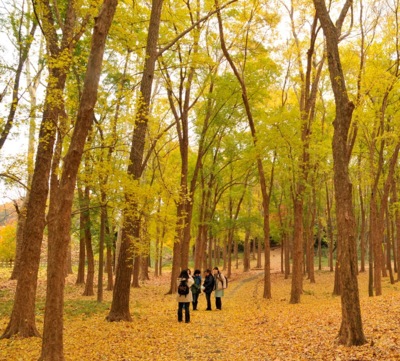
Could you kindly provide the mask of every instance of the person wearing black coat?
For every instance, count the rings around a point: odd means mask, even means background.
[[[210,269],[207,269],[205,272],[205,279],[203,285],[203,292],[205,293],[207,302],[207,306],[206,310],[212,311],[211,310],[211,293],[213,292],[214,288],[214,278],[212,274]]]

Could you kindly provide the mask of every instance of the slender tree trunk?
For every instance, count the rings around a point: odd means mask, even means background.
[[[398,208],[399,207],[395,207],[395,228],[397,252],[394,256],[397,257],[397,281],[400,281],[400,212]],[[396,204],[398,201],[397,189],[398,177],[393,179],[392,192],[393,203]]]
[[[103,302],[103,285],[104,263],[104,249],[106,234],[106,218],[107,220],[106,214],[107,210],[106,206],[105,201],[106,196],[104,192],[102,192],[102,202],[100,210],[100,223],[99,246],[99,260],[98,275],[98,279],[97,302]]]
[[[88,268],[87,269],[87,275],[84,292],[83,293],[84,296],[94,296],[94,276],[95,272],[94,257],[92,245],[91,225],[90,210],[90,190],[88,186],[85,186],[84,193],[84,198],[83,203],[81,207],[84,220],[84,234],[86,250]]]
[[[322,231],[322,226],[321,221],[319,215],[318,216],[318,230],[317,234],[318,248],[318,270],[322,270]]]
[[[284,241],[285,247],[285,279],[287,279],[289,278],[290,270],[290,240],[286,232],[284,236],[285,238],[285,243]]]
[[[65,10],[65,22],[62,31],[62,36],[57,35],[54,25],[54,21],[48,1],[44,1],[42,5],[45,10],[41,19],[49,53],[49,73],[42,120],[39,132],[39,139],[34,172],[32,177],[31,192],[27,207],[27,216],[22,249],[20,266],[23,271],[18,279],[11,318],[2,338],[8,338],[18,333],[21,337],[39,336],[35,323],[35,302],[38,272],[40,260],[40,256],[43,233],[46,222],[45,218],[46,206],[49,188],[49,178],[57,125],[59,117],[63,109],[63,99],[62,95],[65,87],[66,77],[70,67],[70,55],[78,39],[72,41],[74,26],[75,14],[74,3],[70,2]]]
[[[386,245],[386,252],[387,268],[389,272],[389,275],[391,284],[395,284],[394,278],[392,264],[391,258],[392,242],[391,224],[390,217],[389,209],[387,207],[386,209],[386,236],[387,240]]]
[[[247,229],[245,233],[244,246],[243,265],[243,270],[244,272],[248,272],[250,269],[250,245],[249,241],[250,235],[250,231],[248,230]]]
[[[143,173],[145,165],[143,162],[150,104],[155,67],[158,55],[157,50],[161,12],[163,0],[153,0],[151,10],[148,35],[146,47],[145,62],[140,87],[140,92],[141,96],[138,100],[138,109],[133,133],[130,157],[130,162],[127,173],[136,181],[140,179]],[[130,288],[130,281],[132,269],[131,265],[133,257],[131,239],[138,240],[140,233],[140,223],[137,218],[138,209],[138,205],[134,197],[126,192],[125,196],[128,206],[128,211],[125,212],[121,244],[118,260],[118,265],[113,293],[113,299],[110,312],[106,319],[109,321],[118,321],[122,320],[131,321],[129,306]]]
[[[365,258],[366,250],[365,243],[366,223],[366,213],[364,203],[364,198],[362,193],[361,184],[359,187],[360,207],[361,213],[360,218],[361,216],[360,235],[360,250],[361,254],[360,261],[361,261],[360,272],[365,272]]]
[[[262,266],[262,249],[261,238],[257,237],[256,237],[255,241],[257,242],[257,263],[256,268],[261,268]]]
[[[25,271],[20,273],[17,284],[11,317],[8,325],[1,338],[9,338],[17,333],[22,337],[40,336],[35,323],[35,303],[37,283],[37,277],[39,266],[42,241],[44,228],[46,223],[45,216],[46,204],[49,188],[49,177],[55,137],[56,125],[58,121],[59,110],[52,101],[54,94],[62,93],[65,84],[66,74],[62,70],[49,68],[49,79],[54,79],[49,84],[46,92],[45,105],[42,121],[39,133],[39,142],[36,157],[34,174],[32,178],[31,191],[27,206],[27,210],[25,230],[22,245],[20,263],[20,269]]]
[[[392,242],[393,262],[393,272],[396,273],[397,273],[397,260],[396,253],[397,249],[395,235],[395,221],[394,217],[391,217],[390,220],[390,226],[392,238]]]
[[[233,256],[235,263],[235,268],[236,270],[239,269],[239,244],[238,239],[234,239],[233,244]],[[229,248],[227,246],[227,252],[229,252]]]
[[[113,270],[112,266],[113,262],[112,251],[112,247],[109,239],[109,242],[107,242],[106,249],[106,260],[107,280],[107,291],[109,291],[113,290],[114,285],[113,278]],[[110,234],[110,238],[111,240],[111,236]]]
[[[35,140],[36,129],[37,99],[37,90],[40,84],[40,71],[32,80],[30,69],[30,65],[29,54],[26,63],[26,69],[28,85],[28,89],[30,97],[29,128],[27,163],[27,172],[28,176],[27,183],[28,188],[22,205],[18,214],[18,219],[16,239],[16,255],[12,274],[10,278],[12,280],[17,279],[20,271],[20,265],[22,246],[26,224],[26,218],[28,201],[30,196],[30,192],[32,181],[34,166]],[[39,47],[39,64],[43,59],[43,37],[41,40]]]
[[[269,193],[267,188],[266,179],[263,165],[261,155],[257,153],[256,156],[256,160],[262,197],[263,213],[263,230],[265,245],[264,256],[265,260],[264,267],[264,298],[272,298],[271,291],[270,260],[270,233],[269,214],[270,194],[273,182],[273,169],[271,175]],[[215,6],[218,11],[217,15],[219,30],[221,47],[224,54],[241,87],[241,93],[246,113],[247,118],[251,132],[254,147],[257,149],[257,134],[248,96],[245,82],[243,78],[240,74],[229,53],[225,43],[221,14],[218,0],[215,0]]]
[[[22,247],[25,228],[26,222],[26,215],[28,199],[29,195],[29,191],[28,190],[26,195],[20,208],[17,213],[18,214],[18,218],[16,236],[16,245],[15,258],[13,270],[10,279],[14,280],[18,279],[18,276],[20,272],[20,267]]]
[[[132,281],[131,286],[134,288],[140,288],[140,285],[139,278],[142,260],[142,256],[138,255],[135,254],[134,258],[132,274]]]
[[[303,200],[294,198],[294,221],[293,254],[292,277],[292,282],[290,303],[295,304],[300,302],[300,298],[303,291],[303,271],[302,273],[303,265],[303,225],[302,216],[298,215],[303,213]]]
[[[85,218],[84,214],[83,209],[80,209],[79,216],[79,224],[80,229],[79,236],[79,260],[77,277],[76,284],[84,284],[85,282],[85,261],[86,257],[85,252]],[[79,204],[82,205],[84,196],[79,186],[78,187],[78,192]]]
[[[334,93],[336,109],[336,115],[334,121],[334,132],[332,145],[334,165],[334,177],[338,239],[340,246],[339,262],[340,266],[340,279],[342,287],[341,297],[342,313],[342,321],[339,333],[339,343],[349,346],[366,344],[366,340],[363,331],[357,277],[357,263],[355,229],[355,221],[352,200],[352,185],[350,179],[348,167],[352,149],[348,142],[349,133],[354,105],[349,101],[340,59],[338,43],[342,24],[353,1],[347,0],[346,1],[335,26],[331,19],[324,0],[313,0],[317,14],[323,29],[327,46],[327,56],[332,89]]]
[[[378,214],[379,214],[376,196],[372,195],[370,202],[370,236],[373,248],[372,249],[373,255],[374,277],[374,283],[375,295],[378,296],[382,294],[382,245],[382,240],[381,236],[382,234],[380,231],[381,223],[380,225],[381,220]]]
[[[49,243],[46,302],[45,308],[43,342],[40,360],[51,361],[64,361],[63,346],[63,311],[65,278],[63,272],[65,261],[70,239],[69,232],[71,225],[71,213],[74,189],[78,170],[87,136],[92,124],[94,115],[94,107],[97,100],[97,91],[99,82],[106,39],[117,5],[117,0],[105,0],[95,21],[90,54],[84,83],[84,87],[76,121],[69,148],[64,160],[64,164],[57,195],[54,199],[54,204],[49,206],[53,212],[49,216]]]
[[[329,251],[329,264],[330,272],[333,272],[333,257],[334,247],[333,230],[333,226],[331,214],[331,206],[330,197],[328,189],[328,185],[326,183],[326,189],[327,209],[327,225],[328,231]]]

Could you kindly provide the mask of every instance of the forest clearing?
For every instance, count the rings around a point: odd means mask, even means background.
[[[333,273],[326,271],[316,271],[316,284],[304,281],[304,291],[301,304],[289,305],[290,289],[290,278],[285,280],[284,275],[279,272],[279,249],[272,252],[272,281],[273,299],[267,300],[262,298],[263,271],[254,269],[245,273],[235,269],[224,297],[222,311],[216,311],[213,303],[213,312],[205,312],[205,296],[200,296],[199,311],[191,313],[191,323],[178,323],[176,318],[177,304],[175,295],[166,295],[170,275],[168,271],[158,278],[151,277],[140,289],[131,289],[131,306],[133,322],[109,322],[105,320],[111,302],[111,292],[105,292],[103,303],[97,304],[95,297],[82,297],[82,288],[74,284],[76,276],[70,274],[66,287],[64,326],[66,360],[117,361],[150,360],[261,360],[267,361],[318,360],[369,360],[380,361],[400,360],[400,287],[398,283],[392,285],[386,278],[383,283],[383,296],[368,298],[367,285],[367,273],[359,273],[360,297],[364,328],[368,343],[358,347],[346,347],[337,344],[336,339],[341,320],[340,297],[332,296]],[[0,361],[17,360],[28,361],[37,359],[40,355],[41,338],[20,339],[16,337],[0,341]],[[7,326],[15,281],[7,281],[9,275],[2,268],[0,276],[0,325],[3,330]],[[41,333],[43,324],[43,310],[45,287],[42,277],[38,288],[37,324]]]
[[[364,1],[242,0],[87,0],[35,1],[5,0],[0,3],[0,247],[0,263],[11,266],[0,274],[0,360],[99,360],[400,360],[399,333],[400,229],[400,0]],[[188,325],[180,324],[183,306],[202,288],[197,275],[205,273],[204,294]],[[230,279],[221,311],[203,312],[213,290],[218,309],[226,284],[217,267]],[[197,270],[191,278],[187,269]]]

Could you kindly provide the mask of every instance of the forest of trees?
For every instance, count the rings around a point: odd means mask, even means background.
[[[114,291],[108,321],[131,321],[130,290],[148,277],[150,267],[158,277],[167,258],[171,260],[170,294],[176,292],[176,278],[183,267],[203,269],[219,264],[229,277],[242,246],[244,271],[249,271],[251,250],[257,258],[257,268],[264,267],[264,299],[274,298],[269,269],[271,243],[282,246],[282,271],[291,281],[290,303],[300,303],[305,278],[315,283],[314,258],[319,256],[319,270],[324,246],[330,271],[335,271],[334,293],[341,296],[342,318],[338,341],[345,345],[361,345],[367,342],[363,333],[357,273],[369,271],[369,296],[382,295],[382,277],[389,277],[392,283],[400,279],[400,226],[398,153],[400,149],[400,1],[343,0],[330,2],[324,0],[302,1],[222,0],[82,1],[68,0],[31,2],[6,0],[1,6],[1,34],[9,39],[0,45],[0,178],[6,193],[19,186],[25,194],[17,209],[15,262],[11,278],[18,280],[12,312],[1,338],[40,336],[35,323],[35,297],[44,238],[47,246],[47,287],[41,360],[63,360],[63,299],[65,275],[71,270],[73,253],[78,260],[77,284],[85,284],[84,295],[93,295],[96,281],[98,302],[102,302],[104,289]]]

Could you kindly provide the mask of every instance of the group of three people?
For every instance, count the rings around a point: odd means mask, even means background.
[[[183,322],[183,309],[185,309],[185,321],[186,323],[190,322],[190,302],[193,306],[193,310],[197,310],[198,300],[199,295],[203,292],[205,294],[207,302],[207,311],[211,311],[211,295],[214,290],[215,292],[215,301],[216,309],[221,310],[222,308],[222,301],[221,299],[224,295],[224,290],[226,287],[226,277],[219,271],[218,267],[214,267],[213,272],[209,268],[205,272],[205,278],[202,286],[201,284],[202,280],[200,270],[195,270],[193,277],[192,278],[190,269],[182,271],[178,279],[178,293],[177,297],[178,305],[178,321]],[[187,291],[185,291],[185,286],[189,287]],[[181,288],[184,291],[180,291]]]

